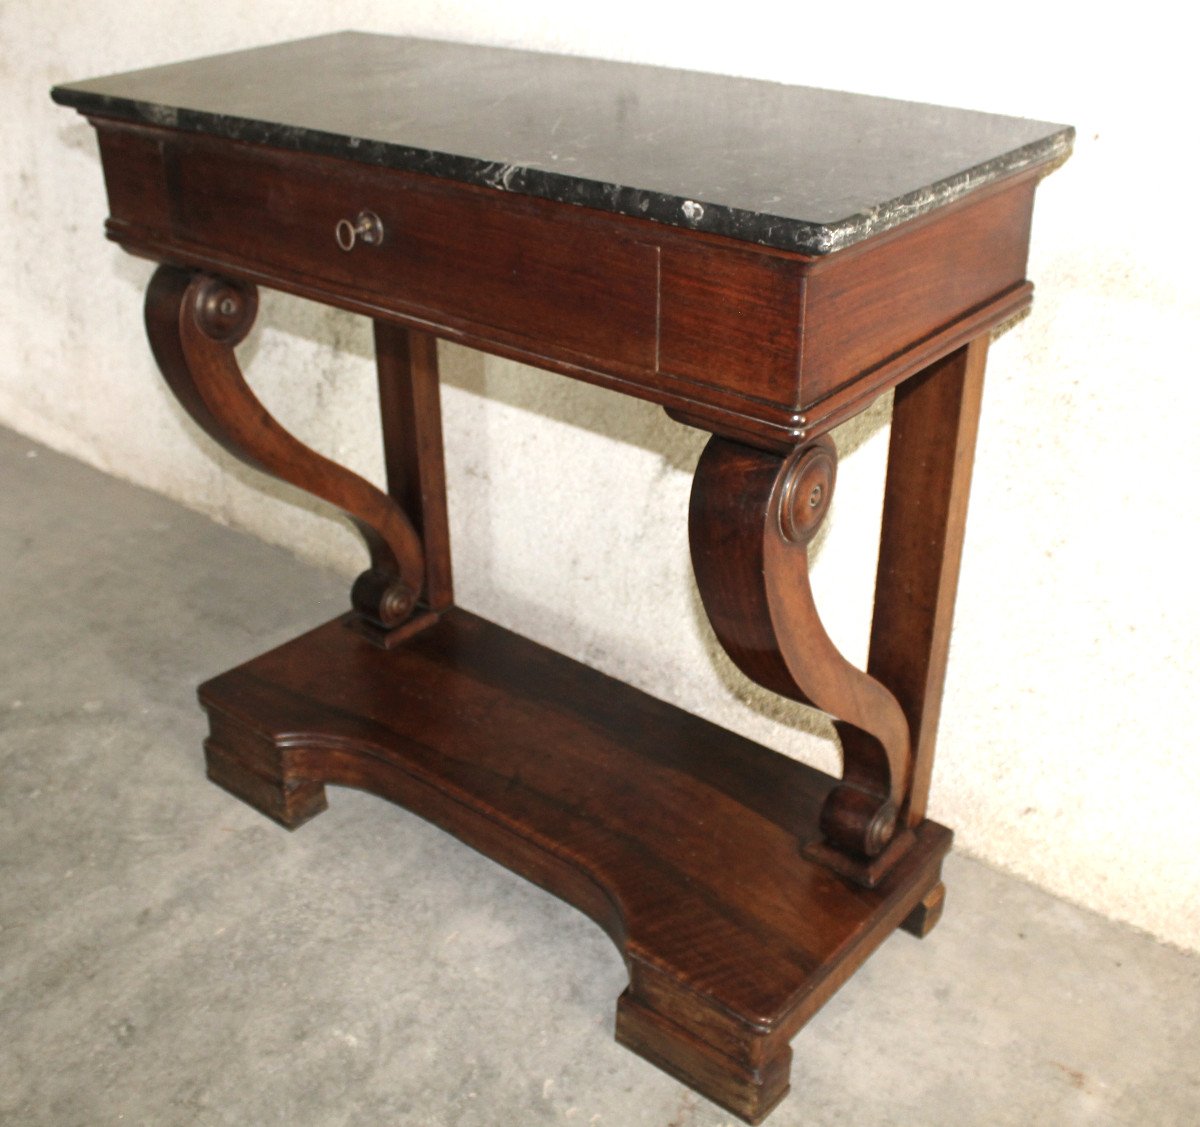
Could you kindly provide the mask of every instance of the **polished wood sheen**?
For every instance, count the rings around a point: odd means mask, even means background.
[[[108,235],[133,253],[276,287],[652,400],[686,423],[783,453],[862,410],[879,393],[1029,306],[1031,289],[1023,278],[1032,202],[1032,172],[1015,176],[840,255],[814,259],[650,223],[341,160],[96,118],[109,192]],[[343,252],[332,235],[338,221],[366,209],[380,216],[383,242]]]
[[[618,1005],[617,1038],[753,1123],[787,1092],[791,1037],[894,927],[915,916],[938,887],[950,832],[925,821],[884,888],[852,890],[818,861],[805,858],[796,843],[818,836],[821,810],[832,783],[828,777],[465,612],[454,610],[392,652],[380,650],[336,620],[200,687],[212,726],[206,750],[210,778],[286,826],[295,827],[325,808],[324,785],[354,786],[399,802],[581,909],[604,928],[625,956],[630,982]]]
[[[282,428],[250,390],[234,358],[233,349],[249,331],[258,305],[254,288],[164,266],[155,273],[146,296],[146,326],[156,360],[177,399],[200,426],[232,454],[341,508],[359,529],[370,551],[371,567],[357,581],[351,598],[362,615],[381,629],[399,626],[410,617],[425,586],[423,548],[412,523],[397,503],[368,482],[305,446]]]
[[[853,667],[836,648],[821,623],[809,582],[807,549],[830,507],[836,472],[836,450],[827,437],[798,449],[786,460],[714,437],[704,452],[695,474],[689,525],[694,570],[706,610],[720,642],[742,671],[765,687],[835,715],[843,749],[844,783],[829,794],[820,823],[826,840],[863,859],[876,858],[892,843],[910,772],[909,725],[895,697],[879,681]],[[849,857],[843,861],[843,871],[870,886],[883,875],[885,863],[854,867]],[[893,863],[902,853],[893,848],[885,864]]]
[[[423,546],[425,587],[421,594],[426,605],[434,611],[442,611],[454,603],[441,420],[441,412],[436,337],[377,320],[374,333],[388,493],[409,516]]]
[[[202,685],[209,778],[291,829],[325,810],[327,785],[358,787],[409,808],[587,913],[622,951],[630,979],[615,1011],[618,1040],[749,1123],[759,1123],[788,1091],[793,1035],[893,930],[926,936],[943,913],[942,863],[952,835],[926,817],[989,335],[1031,302],[1025,271],[1035,182],[1070,145],[1065,127],[732,80],[385,37],[340,35],[57,89],[96,125],[109,201],[108,237],[159,264],[146,296],[146,329],[164,378],[196,424],[238,457],[345,512],[362,532],[367,558],[343,616]],[[702,602],[719,642],[746,677],[832,716],[843,759],[838,777],[825,776],[455,607],[437,359],[438,340],[455,341],[648,400],[711,436],[695,472],[689,516],[690,550]],[[318,454],[286,432],[251,392],[234,352],[255,319],[258,286],[268,286],[372,318],[386,471],[383,489]],[[869,655],[865,671],[845,659],[825,631],[809,578],[809,547],[829,512],[838,466],[831,429],[896,388]],[[597,169],[662,179],[643,185],[550,169],[564,144]],[[477,149],[521,142],[543,162],[481,161]],[[714,148],[707,132],[723,97],[741,125]],[[762,164],[743,168],[726,150],[748,143]],[[560,117],[595,127],[553,136]],[[559,102],[549,107],[530,94],[542,81]],[[693,181],[723,198],[684,196]],[[652,141],[658,167],[637,156]]]

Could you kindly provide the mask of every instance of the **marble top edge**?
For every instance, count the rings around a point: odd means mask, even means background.
[[[807,255],[821,256],[839,251],[955,201],[991,183],[1043,165],[1048,172],[1070,154],[1075,131],[1071,127],[755,80],[515,50],[350,33],[332,35],[55,87],[52,98],[83,113],[340,158],[376,166],[434,175],[485,188],[582,206]],[[703,174],[695,177],[697,192],[687,195],[671,188],[687,182],[686,154],[678,144],[669,157],[676,163],[656,181],[652,170],[645,173],[640,187],[633,176],[599,176],[555,170],[545,160],[493,159],[461,151],[297,124],[296,113],[252,116],[124,95],[114,89],[152,85],[157,76],[202,77],[207,68],[229,64],[238,58],[268,60],[274,50],[375,45],[380,42],[461,57],[569,68],[578,63],[618,87],[632,73],[638,81],[686,84],[700,93],[734,88],[771,101],[801,95],[820,96],[851,116],[869,107],[877,132],[880,112],[944,114],[951,123],[980,121],[1013,133],[1024,142],[875,201],[854,200],[838,214],[836,193],[814,205],[777,195],[786,207],[763,206],[761,184],[706,193]],[[591,163],[601,171],[619,170],[647,153],[597,153]],[[779,160],[781,154],[759,144],[758,154],[763,165]],[[807,205],[832,213],[813,219],[799,214]],[[796,123],[781,117],[778,124],[785,135]],[[394,96],[416,97],[421,91],[401,88]],[[482,152],[489,141],[466,137]],[[798,123],[812,134],[812,123]]]

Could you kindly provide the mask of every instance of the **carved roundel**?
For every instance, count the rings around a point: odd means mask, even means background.
[[[193,309],[197,325],[209,338],[225,344],[236,345],[245,337],[253,323],[257,310],[257,292],[254,286],[213,276],[200,276],[193,283],[194,300]]]
[[[386,626],[399,625],[407,619],[415,608],[417,600],[416,592],[398,577],[386,587],[379,601],[379,620]]]
[[[417,603],[418,593],[398,575],[371,567],[362,573],[354,583],[351,594],[352,605],[361,614],[386,628],[399,626],[409,618]]]
[[[831,443],[821,442],[796,451],[785,461],[780,473],[781,485],[779,497],[779,527],[784,540],[796,543],[807,543],[815,533],[829,507],[836,478],[836,452]]]

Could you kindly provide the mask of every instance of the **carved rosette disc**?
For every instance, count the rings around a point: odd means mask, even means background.
[[[198,327],[211,339],[230,346],[235,346],[245,338],[256,317],[258,302],[257,289],[252,285],[210,275],[201,277],[195,285],[192,312]]]
[[[820,828],[826,840],[844,850],[870,858],[878,856],[894,837],[897,826],[898,809],[890,800],[843,783],[831,791],[821,811]]]
[[[836,479],[836,454],[827,443],[819,442],[792,453],[780,472],[781,484],[778,514],[781,536],[790,543],[806,544],[811,540],[820,526],[830,504]]]
[[[386,628],[398,626],[408,619],[416,607],[419,594],[399,576],[375,569],[369,569],[361,574],[353,585],[351,596],[352,605],[357,611]]]

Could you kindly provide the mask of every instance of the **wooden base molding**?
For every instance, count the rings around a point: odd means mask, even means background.
[[[891,931],[929,906],[952,835],[931,821],[916,826],[911,846],[875,889],[863,889],[806,856],[798,844],[818,837],[821,807],[836,780],[456,608],[392,650],[383,650],[338,619],[203,685],[199,696],[212,724],[206,751],[210,778],[281,824],[295,828],[324,809],[326,784],[357,787],[403,805],[577,907],[603,927],[625,956],[631,984],[618,1002],[617,1039],[748,1122],[758,1122],[787,1091],[791,1037]]]

